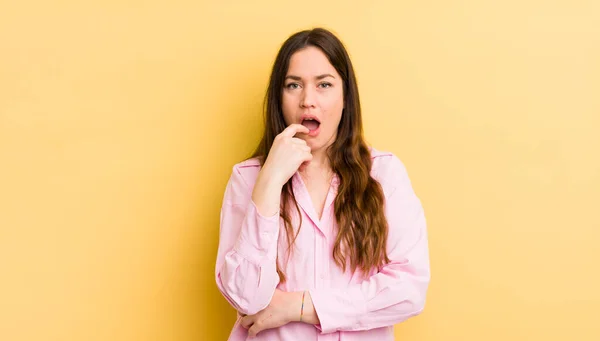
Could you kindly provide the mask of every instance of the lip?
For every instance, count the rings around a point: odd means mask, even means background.
[[[321,122],[319,118],[313,115],[307,114],[303,114],[305,115],[302,115],[300,120],[300,124],[306,119],[311,119],[315,120],[321,124]]]
[[[312,119],[320,123],[318,128],[314,130],[309,132],[307,135],[311,137],[315,137],[319,134],[320,130],[321,122],[319,118],[313,115],[307,114],[303,114],[305,115],[302,115],[300,120],[300,124],[302,124],[303,121],[307,119]]]
[[[307,135],[311,137],[315,137],[319,134],[320,130],[320,126],[315,130],[310,131]]]

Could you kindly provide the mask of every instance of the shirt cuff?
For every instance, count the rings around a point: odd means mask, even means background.
[[[367,311],[366,302],[362,299],[363,295],[360,289],[356,290],[350,290],[338,293],[332,293],[331,289],[315,289],[309,290],[314,308],[321,324],[314,326],[324,334],[334,332],[340,330],[345,330],[349,331],[353,330],[362,329],[360,322],[361,317],[363,317]]]

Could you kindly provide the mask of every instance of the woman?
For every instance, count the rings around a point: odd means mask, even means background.
[[[278,53],[271,74],[265,105],[265,133],[253,157],[236,165],[226,188],[221,214],[220,239],[216,264],[216,282],[220,291],[239,314],[228,340],[237,341],[256,336],[256,340],[393,340],[393,325],[422,312],[430,276],[426,224],[420,201],[414,192],[402,162],[394,154],[369,148],[364,140],[357,83],[350,59],[342,43],[329,31],[321,28],[296,33],[287,39]]]

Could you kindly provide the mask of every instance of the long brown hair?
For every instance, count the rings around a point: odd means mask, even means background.
[[[273,66],[264,103],[264,135],[252,157],[257,157],[263,165],[276,136],[286,128],[282,110],[282,91],[291,56],[297,51],[309,46],[317,47],[324,53],[343,80],[344,107],[335,142],[327,149],[327,154],[332,170],[339,178],[338,192],[334,204],[335,217],[339,228],[332,255],[336,264],[346,271],[346,259],[350,261],[349,267],[353,272],[359,268],[365,275],[371,270],[389,262],[386,251],[388,227],[384,212],[384,195],[380,184],[370,176],[372,162],[369,148],[364,140],[359,96],[356,78],[349,56],[342,42],[331,32],[322,28],[316,28],[295,33],[284,42],[279,51]],[[292,189],[291,178],[282,189],[280,217],[284,220],[288,245],[288,260],[300,228],[295,233],[290,218],[289,205],[293,202],[301,222],[300,210]],[[285,282],[285,276],[277,261],[277,269],[281,282]]]

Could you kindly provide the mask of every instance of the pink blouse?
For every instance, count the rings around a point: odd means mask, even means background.
[[[381,183],[386,201],[385,212],[389,226],[387,250],[390,263],[371,271],[365,280],[358,269],[355,273],[344,272],[335,264],[332,255],[337,229],[333,205],[339,182],[337,176],[333,177],[321,219],[318,218],[307,190],[298,171],[292,177],[293,189],[302,214],[302,225],[289,261],[285,264],[287,243],[283,221],[278,214],[268,217],[260,215],[250,196],[260,169],[259,160],[251,159],[235,165],[225,191],[220,221],[220,237],[216,265],[216,283],[221,293],[238,312],[238,317],[228,341],[247,340],[247,330],[240,325],[240,313],[252,315],[267,307],[276,288],[286,291],[309,291],[321,325],[316,326],[300,322],[292,322],[278,328],[260,331],[254,340],[351,341],[363,340],[394,341],[393,325],[420,313],[424,307],[430,276],[426,221],[420,200],[415,194],[403,163],[392,153],[378,151],[372,148],[372,177]],[[279,263],[287,278],[286,283],[280,283],[276,270],[276,255],[279,253]],[[299,222],[293,205],[291,216],[294,227]]]

